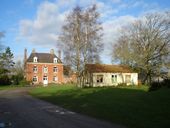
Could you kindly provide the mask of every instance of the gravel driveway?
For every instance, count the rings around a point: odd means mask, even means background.
[[[0,128],[123,128],[123,126],[118,125],[109,123],[104,121],[98,120],[95,119],[90,117],[81,115],[64,109],[60,107],[44,101],[37,99],[34,98],[28,95],[27,93],[30,88],[28,87],[26,88],[22,88],[11,90],[4,90],[0,91]]]

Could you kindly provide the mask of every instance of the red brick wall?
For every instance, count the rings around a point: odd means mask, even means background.
[[[34,76],[38,76],[38,80],[37,84],[39,83],[43,83],[43,76],[47,76],[48,78],[48,83],[62,83],[63,81],[63,64],[46,63],[27,63],[26,66],[26,80],[28,81],[32,81],[32,80]],[[34,73],[33,71],[33,67],[36,66],[38,70],[37,73]],[[46,73],[44,73],[43,68],[46,66],[48,68],[48,72]],[[57,76],[58,80],[59,81],[54,82],[53,79],[54,76]],[[53,67],[57,67],[57,69],[58,69],[56,73],[54,72],[53,71]]]

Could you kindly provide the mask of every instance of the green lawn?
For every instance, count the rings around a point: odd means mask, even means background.
[[[146,91],[149,89],[146,86],[142,87],[123,87],[115,88],[111,87],[103,88],[87,88],[83,89],[77,88],[73,86],[51,86],[49,87],[42,87],[34,88],[30,93],[31,95],[50,102],[64,107],[65,108],[81,113],[95,117],[101,119],[107,120],[112,122],[121,124],[131,128],[161,128],[165,127],[165,128],[170,126],[170,89],[161,89],[157,91],[150,92]]]
[[[11,85],[0,85],[0,90],[2,90],[13,89],[17,88],[17,86]]]

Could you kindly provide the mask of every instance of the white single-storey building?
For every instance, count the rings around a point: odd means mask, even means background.
[[[83,81],[83,85],[88,86],[96,87],[99,86],[116,86],[123,83],[127,85],[138,85],[138,73],[134,72],[130,67],[121,65],[114,65],[96,64],[86,64],[85,69],[84,76],[85,76]]]

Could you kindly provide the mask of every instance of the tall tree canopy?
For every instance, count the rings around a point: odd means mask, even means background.
[[[13,67],[14,66],[13,57],[14,57],[12,52],[11,51],[9,47],[8,46],[5,50],[5,52],[1,54],[0,59],[1,64],[1,68],[4,72],[1,73],[9,73]]]
[[[24,65],[20,60],[16,62],[12,71],[13,73],[14,71],[13,77],[12,75],[13,84],[16,85],[20,84],[21,81],[24,80]]]
[[[13,54],[8,46],[5,50],[5,52],[2,52],[0,56],[0,85],[10,84],[11,83],[10,79],[11,75],[11,71],[12,71],[14,65],[13,58]]]
[[[89,7],[84,9],[78,6],[73,9],[66,18],[65,23],[65,24],[62,28],[62,33],[59,38],[61,43],[60,44],[64,54],[64,59],[66,64],[71,66],[75,69],[78,74],[84,69],[84,65],[87,63],[96,63],[100,62],[99,52],[100,53],[101,52],[103,43],[101,43],[102,35],[102,27],[100,22],[99,21],[99,14],[96,9],[96,5],[91,6],[93,7]]]
[[[156,13],[148,14],[142,19],[136,20],[134,23],[129,25],[126,29],[127,30],[123,30],[121,34],[122,34],[118,40],[118,41],[113,47],[113,51],[112,56],[113,54],[113,60],[119,60],[122,64],[126,64],[131,66],[136,67],[142,72],[146,75],[145,76],[144,82],[146,79],[150,85],[152,75],[155,75],[157,71],[158,71],[160,67],[165,61],[166,56],[168,56],[170,52],[170,12],[165,12],[163,13]]]

